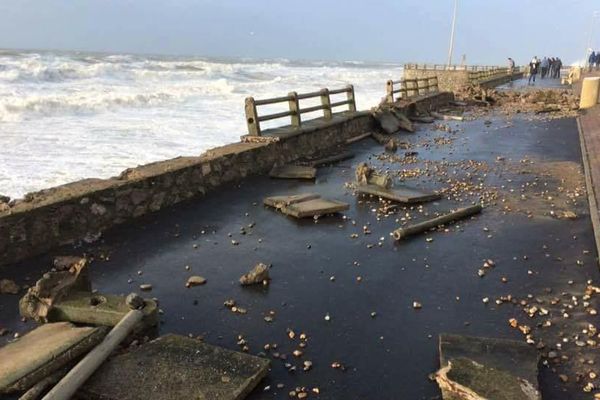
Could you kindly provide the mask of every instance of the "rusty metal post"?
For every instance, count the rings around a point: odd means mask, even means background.
[[[393,103],[394,101],[394,95],[393,90],[394,90],[393,86],[393,82],[392,80],[388,80],[386,83],[386,102],[389,103]]]
[[[349,111],[353,112],[357,112],[356,111],[355,94],[353,85],[348,85],[347,88],[347,99],[349,102]]]
[[[332,117],[332,112],[330,96],[329,91],[327,88],[323,88],[325,89],[321,89],[320,94],[321,103],[323,107],[323,112],[325,120],[326,119],[331,119]]]
[[[254,98],[252,97],[247,97],[245,100],[245,109],[246,119],[248,130],[249,135],[254,136],[261,136],[260,125],[258,119],[257,111]]]
[[[288,102],[289,104],[289,110],[291,113],[291,125],[295,127],[301,127],[301,117],[300,112],[299,101],[297,92],[291,92],[287,94],[290,98]]]

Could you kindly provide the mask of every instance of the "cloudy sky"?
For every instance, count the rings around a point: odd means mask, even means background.
[[[264,58],[359,60],[405,62],[412,61],[445,62],[454,0],[305,0],[301,1],[271,0],[0,0],[0,48],[50,49]],[[466,53],[468,63],[489,64],[503,63],[508,55],[523,63],[534,55],[561,56],[567,64],[584,57],[592,26],[594,27],[593,46],[600,49],[600,16],[593,21],[593,12],[600,9],[600,0],[459,0],[455,54],[455,61]]]

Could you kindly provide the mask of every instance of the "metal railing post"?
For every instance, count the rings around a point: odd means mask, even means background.
[[[247,97],[245,100],[245,109],[246,119],[248,130],[249,135],[254,136],[261,136],[260,125],[258,120],[257,111],[254,98],[252,97]]]
[[[297,92],[291,92],[287,94],[290,98],[288,102],[289,104],[289,110],[291,113],[291,125],[297,127],[301,127],[301,117],[300,112],[299,101]]]
[[[325,88],[320,91],[320,95],[321,103],[323,107],[323,110],[324,118],[329,119],[333,118],[332,117],[332,113],[331,102],[330,98],[329,89]]]

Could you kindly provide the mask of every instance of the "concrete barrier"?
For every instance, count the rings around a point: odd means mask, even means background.
[[[600,91],[600,77],[588,77],[583,80],[582,84],[582,88],[580,98],[580,108],[583,109],[590,108],[596,105],[598,102]]]

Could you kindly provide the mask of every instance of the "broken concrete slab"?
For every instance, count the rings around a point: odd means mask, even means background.
[[[357,186],[357,191],[362,194],[378,196],[386,199],[402,203],[418,203],[431,201],[439,199],[441,197],[439,193],[422,191],[417,189],[406,187],[383,188],[381,186],[369,184]]]
[[[86,353],[100,342],[107,332],[108,328],[78,327],[68,322],[60,322],[41,325],[18,340],[0,348],[0,372],[0,393],[9,393],[27,390],[38,382]]]
[[[401,127],[400,122],[392,112],[385,110],[379,110],[373,113],[374,118],[378,121],[381,127],[387,134],[391,134],[395,133],[399,131]]]
[[[315,179],[317,170],[313,167],[308,166],[290,165],[285,165],[278,167],[273,167],[270,172],[269,176],[273,178],[286,179]]]
[[[166,335],[143,345],[129,353],[118,355],[107,361],[86,383],[78,393],[89,400],[140,400],[153,399],[157,400],[188,399],[210,399],[233,400],[243,399],[267,374],[270,361],[266,359],[209,345],[195,339],[177,335]]]
[[[320,198],[293,204],[282,209],[285,214],[298,218],[312,217],[338,213],[349,209],[349,204],[340,201]]]
[[[341,212],[349,209],[349,204],[335,200],[324,199],[315,194],[300,194],[291,196],[277,196],[265,198],[262,202],[266,205],[276,208],[285,214],[298,218],[312,217]]]
[[[314,199],[320,198],[320,195],[315,193],[307,193],[305,194],[289,195],[268,197],[263,200],[263,203],[268,206],[276,208],[281,208],[293,204]]]
[[[85,258],[68,256],[66,257],[57,257],[54,261],[55,270],[45,273],[41,279],[37,281],[35,285],[29,288],[27,292],[19,301],[19,309],[22,316],[33,319],[39,322],[46,322],[48,314],[55,302],[66,296],[72,291],[91,292],[91,285],[87,268],[87,261]]]
[[[522,342],[503,339],[472,337],[459,335],[443,334],[439,336],[440,368],[435,377],[445,400],[482,400],[486,399],[509,400],[513,399],[534,400],[540,400],[541,396],[538,389],[537,377],[538,373],[537,367],[539,359],[536,349]]]
[[[68,321],[76,323],[111,327],[116,325],[131,309],[126,302],[126,297],[122,296],[97,293],[93,294],[85,292],[74,292],[53,305],[48,315],[48,321],[54,322],[61,321]],[[144,304],[143,311],[144,315],[139,331],[157,326],[158,322],[158,307],[156,301],[149,299],[144,299]]]
[[[386,174],[380,174],[375,171],[376,170],[366,163],[363,162],[357,165],[355,172],[355,176],[356,182],[361,185],[373,185],[378,186],[385,189],[391,187],[393,182],[390,176]]]

